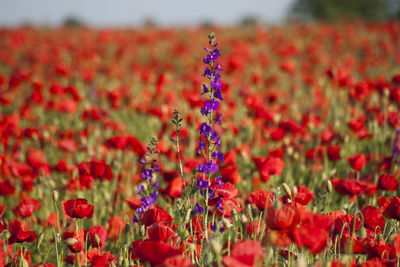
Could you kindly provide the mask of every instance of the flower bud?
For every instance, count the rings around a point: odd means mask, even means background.
[[[26,259],[24,258],[22,258],[21,261],[21,266],[24,267],[29,267],[29,265]]]
[[[242,213],[241,220],[242,224],[244,224],[248,222],[248,221],[247,217],[243,214]]]
[[[184,223],[185,224],[187,224],[190,220],[191,213],[192,209],[188,209],[188,210],[185,216]]]
[[[232,227],[232,223],[226,218],[222,218],[222,223],[226,229],[228,229]]]
[[[366,227],[362,227],[360,230],[360,238],[364,239],[365,238],[367,237],[367,232],[365,228]]]
[[[287,195],[289,195],[290,198],[292,198],[292,193],[289,187],[286,183],[283,183],[282,186]]]
[[[42,231],[41,235],[40,233],[37,239],[37,242],[36,247],[39,251],[42,242],[43,242],[44,237],[44,233]]]
[[[100,246],[101,241],[98,235],[96,233],[94,236],[94,239],[97,245]]]
[[[78,240],[74,238],[69,238],[65,240],[64,239],[65,244],[68,244],[66,245],[71,246],[79,242],[78,241]]]
[[[59,195],[57,191],[55,189],[52,193],[52,197],[54,202],[57,202],[59,197]]]
[[[329,180],[327,180],[326,187],[326,189],[328,193],[332,193],[333,189],[332,182]]]

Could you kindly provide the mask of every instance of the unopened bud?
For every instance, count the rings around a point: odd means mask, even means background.
[[[57,191],[55,189],[52,193],[52,197],[54,202],[57,202],[59,197],[59,195]]]
[[[39,234],[37,241],[37,243],[36,247],[39,251],[42,242],[43,242],[44,237],[44,233],[40,233],[42,234]]]
[[[96,233],[94,236],[94,239],[97,245],[100,246],[100,243],[101,241],[98,235]]]
[[[129,259],[128,258],[124,258],[123,261],[123,265],[121,266],[125,267],[129,267],[130,263],[129,264]]]
[[[241,220],[242,224],[244,224],[248,222],[248,221],[247,217],[243,214],[242,213]]]
[[[20,265],[23,267],[29,267],[29,265],[26,259],[24,258],[22,258],[21,261],[22,264]]]
[[[188,209],[188,211],[186,213],[184,221],[184,224],[187,224],[190,220],[191,213],[192,209]]]
[[[281,204],[278,197],[276,195],[275,198],[274,205],[273,206],[275,210],[277,210],[281,208]]]
[[[78,241],[78,240],[74,238],[69,238],[65,240],[64,239],[65,244],[68,244],[66,245],[71,246],[79,242]]]
[[[283,183],[282,186],[287,195],[289,195],[290,198],[292,198],[292,193],[289,187],[286,183]]]
[[[333,189],[332,182],[329,180],[327,180],[326,187],[326,189],[328,193],[332,193]]]
[[[362,227],[360,230],[360,238],[364,239],[365,238],[367,237],[367,232],[365,228],[366,227]]]
[[[222,223],[226,229],[228,229],[232,227],[232,223],[227,218],[223,218],[222,221]]]

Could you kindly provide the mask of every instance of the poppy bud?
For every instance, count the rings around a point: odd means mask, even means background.
[[[216,255],[219,255],[222,249],[222,247],[220,243],[221,242],[216,241],[218,240],[213,239],[212,241],[211,239],[211,246],[213,250]]]
[[[184,223],[185,224],[186,224],[190,221],[190,217],[192,209],[188,209],[188,210],[185,216]]]
[[[192,243],[190,243],[188,247],[189,251],[191,252],[196,251],[196,245]]]
[[[334,190],[333,189],[332,182],[329,180],[327,180],[326,187],[327,192],[330,193]]]
[[[298,190],[297,186],[294,186],[292,190],[293,195],[297,195],[298,191]]]
[[[118,261],[118,265],[121,266],[123,262],[124,259],[123,256],[119,256]]]
[[[71,246],[79,242],[78,241],[78,240],[74,238],[69,238],[65,240],[64,239],[65,244],[68,244],[66,245]]]
[[[360,238],[364,239],[365,238],[367,237],[367,232],[365,228],[366,227],[362,227],[360,230]]]
[[[44,237],[44,233],[43,232],[38,236],[36,248],[39,250],[42,242],[43,242]]]
[[[292,198],[292,193],[289,187],[286,183],[283,183],[282,186],[287,195],[289,195],[290,198]]]
[[[276,210],[280,209],[281,205],[281,204],[278,197],[276,195],[275,197],[275,201],[273,205],[274,209]]]
[[[52,197],[54,202],[57,202],[59,197],[59,195],[57,191],[55,189],[52,193]]]
[[[124,258],[123,261],[123,265],[121,266],[125,267],[129,267],[129,259],[128,258]]]
[[[248,222],[248,221],[247,217],[243,214],[242,213],[241,220],[242,224],[244,224]]]
[[[96,234],[95,233],[94,238],[95,241],[98,245],[99,246],[101,241],[98,235]]]
[[[301,255],[297,258],[295,266],[298,267],[307,267],[307,262],[305,258],[303,258],[305,257]]]
[[[222,219],[222,223],[226,229],[228,229],[232,227],[232,224],[228,219],[224,218]]]
[[[26,259],[24,258],[21,259],[22,265],[20,266],[25,267],[29,267],[29,265]]]

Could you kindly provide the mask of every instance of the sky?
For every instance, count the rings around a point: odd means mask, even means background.
[[[288,8],[294,0],[203,0],[199,1],[189,0],[0,0],[0,27],[12,27],[28,22],[36,24],[45,24],[58,25],[62,23],[66,17],[75,17],[92,26],[105,27],[138,26],[146,19],[150,18],[161,26],[175,26],[196,25],[205,21],[226,25],[233,24],[240,21],[243,17],[251,15],[259,18],[262,22],[273,23],[278,23],[284,19]]]

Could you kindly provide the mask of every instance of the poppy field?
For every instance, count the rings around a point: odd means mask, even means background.
[[[400,266],[400,24],[396,22],[363,23],[358,21],[334,25],[314,23],[265,27],[163,28],[144,27],[135,29],[31,28],[0,29],[0,266],[169,266]]]

